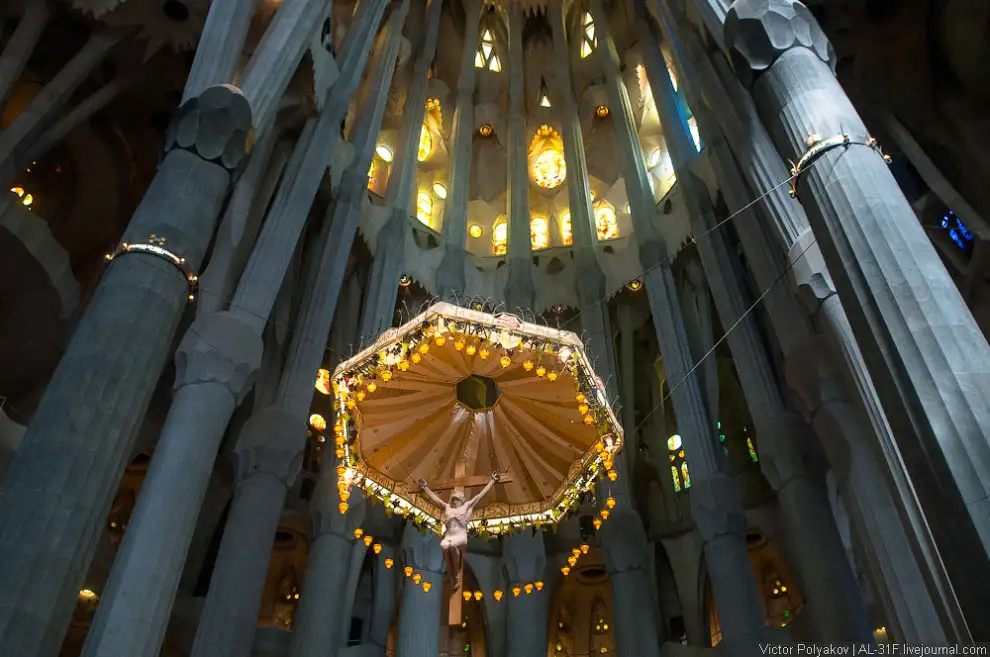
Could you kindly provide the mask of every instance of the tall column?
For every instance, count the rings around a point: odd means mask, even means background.
[[[506,598],[507,611],[506,632],[507,645],[506,654],[515,657],[545,657],[547,649],[547,635],[550,592],[547,588]],[[503,544],[503,563],[508,577],[507,588],[545,579],[546,561],[543,532],[536,530],[527,530],[506,538]]]
[[[0,113],[4,110],[17,83],[50,17],[53,4],[50,0],[37,0],[25,4],[23,13],[13,34],[7,43],[0,58]]]
[[[522,33],[525,21],[522,5],[516,1],[508,5],[508,32],[509,50],[508,63],[509,103],[507,133],[507,201],[509,218],[507,251],[509,258],[508,280],[505,295],[509,313],[532,307],[534,299],[532,276],[529,195],[529,184],[525,120],[524,70]]]
[[[354,529],[361,526],[365,513],[365,503],[363,498],[350,497],[350,507],[345,515],[338,511],[339,495],[334,477],[324,476],[317,484],[310,510],[313,524],[306,570],[303,580],[288,657],[333,657],[343,642],[339,619],[345,606],[345,598],[342,594],[349,574],[345,564],[349,562],[355,540]]]
[[[464,0],[463,5],[466,16],[455,107],[450,134],[450,155],[448,169],[447,198],[445,202],[442,229],[445,252],[443,260],[437,272],[436,285],[437,297],[452,300],[464,290],[464,271],[466,252],[466,233],[474,125],[474,96],[477,74],[474,62],[478,46],[480,18],[484,4],[479,0]]]
[[[688,95],[722,189],[732,211],[744,209],[755,195],[761,194],[771,230],[739,230],[748,263],[760,287],[769,291],[764,300],[785,356],[785,374],[828,453],[849,508],[863,511],[852,516],[868,551],[875,553],[874,581],[892,591],[885,601],[888,623],[904,641],[943,643],[949,635],[962,643],[971,639],[920,505],[866,368],[816,245],[796,242],[809,229],[802,207],[780,190],[772,191],[788,174],[739,81],[726,76],[724,86],[695,39],[678,40],[668,5],[659,4],[664,30],[676,52],[683,88]],[[784,286],[776,284],[792,246],[794,276],[801,296],[806,299],[809,313],[826,333],[826,339],[815,337],[805,312]],[[701,89],[717,112],[710,113],[719,124],[712,122],[697,89]],[[781,254],[767,235],[773,235],[786,253]],[[853,393],[854,405],[842,390],[848,387]],[[892,496],[881,476],[898,495]],[[754,222],[752,213],[739,219]],[[868,436],[871,424],[877,440]],[[839,370],[844,362],[849,377]],[[740,159],[738,169],[732,154]],[[749,190],[741,175],[748,177]]]
[[[373,587],[369,639],[371,643],[381,650],[380,654],[384,656],[386,652],[388,637],[391,631],[397,601],[398,579],[401,572],[399,567],[386,568],[383,563],[385,558],[395,558],[398,553],[397,548],[384,543],[380,558],[375,561],[373,572]]]
[[[402,598],[400,606],[397,648],[397,657],[435,657],[439,650],[439,635],[443,595],[443,574],[446,567],[439,545],[439,537],[430,531],[422,535],[411,523],[407,523],[403,532],[401,548],[403,566],[412,566],[427,581],[433,585],[430,591],[424,591],[421,585],[415,585],[411,578],[404,578]]]
[[[252,0],[219,0],[211,3],[207,17],[187,80],[183,95],[182,102],[186,101],[202,92],[206,87],[218,81],[229,81],[234,79],[238,63],[242,54],[240,50],[228,47],[229,43],[244,43],[248,33],[256,2]]]
[[[984,385],[990,375],[990,347],[880,154],[860,144],[869,133],[833,74],[835,54],[808,8],[794,0],[746,0],[734,3],[727,16],[724,35],[738,74],[751,85],[755,104],[780,153],[796,162],[819,141],[848,134],[853,144],[826,152],[799,180],[800,196],[881,399],[923,502],[933,512],[929,516],[974,635],[986,637],[990,631],[990,612],[984,592],[975,592],[971,582],[990,577],[990,399]],[[767,25],[785,22],[767,42]]]
[[[860,594],[830,509],[823,481],[811,467],[816,455],[803,422],[786,410],[753,316],[745,316],[748,307],[747,296],[731,266],[732,260],[722,232],[714,230],[696,242],[722,325],[731,328],[727,339],[761,448],[761,468],[777,495],[804,590],[817,639],[823,641],[852,641],[869,644],[874,641]],[[665,139],[696,235],[701,235],[717,222],[706,190],[688,167],[697,156],[696,148],[678,110],[676,96],[659,47],[653,39],[643,43],[648,56],[648,71]],[[645,20],[641,20],[641,30],[648,29]]]
[[[656,210],[632,116],[628,95],[619,75],[619,61],[601,0],[592,0],[592,12],[598,36],[598,55],[605,71],[612,116],[642,265],[648,269],[644,281],[668,378],[680,435],[684,438],[685,450],[691,463],[692,483],[690,498],[693,521],[701,538],[722,628],[724,645],[730,655],[750,655],[765,638],[765,629],[745,542],[745,517],[740,499],[733,483],[724,472],[724,461],[715,439],[716,433],[697,378],[692,372],[693,363],[675,283],[669,265],[662,260],[668,248],[653,226]],[[615,538],[606,542],[606,551],[613,550],[615,563],[632,569],[643,561],[642,546],[621,545],[642,533],[634,518],[615,523]],[[627,580],[634,586],[642,577],[631,577]],[[635,642],[638,637],[631,632],[626,641]],[[622,641],[621,627],[617,624],[617,638]],[[619,644],[621,652],[636,652]],[[652,619],[640,612],[644,622]],[[656,651],[654,638],[649,650]]]
[[[134,252],[114,260],[99,285],[41,401],[5,479],[0,506],[0,580],[6,584],[0,592],[0,643],[14,654],[49,656],[57,652],[109,507],[141,421],[169,353],[189,292],[187,278],[169,262],[150,253]],[[168,135],[166,155],[122,239],[129,244],[147,243],[151,234],[166,238],[165,248],[183,259],[190,270],[196,274],[210,240],[234,170],[238,167],[246,151],[256,96],[229,86],[216,86],[183,104]],[[267,79],[266,93],[282,94],[301,57],[306,43],[262,44],[255,59],[276,46],[279,50],[268,66],[256,66],[255,79]],[[294,9],[320,4],[319,0],[287,0],[279,10],[281,29],[306,30],[305,13]],[[227,46],[240,50],[244,44],[231,41]]]
[[[319,181],[326,167],[325,152],[314,158],[320,165],[311,169],[304,164],[313,151],[337,141],[322,115],[304,155],[299,177],[287,186],[311,184],[313,195],[296,197],[288,206],[291,211],[270,216],[251,259],[258,267],[245,273],[229,310],[195,319],[177,354],[178,369],[189,373],[176,381],[177,393],[160,436],[156,452],[131,521],[83,652],[85,656],[135,654],[159,649],[195,522],[219,445],[234,409],[249,389],[261,362],[262,342],[261,335],[289,262],[280,260],[279,248],[294,248]],[[318,350],[315,362],[310,361],[309,387],[323,349],[320,335],[329,333],[330,320],[318,314],[329,304],[331,319],[337,290],[326,270],[343,264],[323,262],[292,350]],[[377,0],[355,19],[355,33],[370,32],[378,24],[385,0]],[[255,313],[236,302],[245,287],[259,288],[258,273],[271,273],[266,290],[250,298]],[[353,48],[344,62],[365,59],[372,43],[368,40]],[[303,366],[294,352],[285,367],[294,380]],[[300,440],[286,440],[284,433],[274,450],[301,449]],[[304,434],[305,405],[293,424]],[[274,436],[254,436],[263,443],[253,447],[265,449]],[[353,83],[341,91],[352,91],[357,77],[341,77]],[[322,333],[312,330],[323,321]],[[316,292],[324,284],[327,295]],[[327,249],[339,244],[332,239]]]
[[[377,246],[368,279],[368,288],[362,310],[359,338],[363,341],[372,339],[392,325],[405,241],[409,228],[411,206],[415,193],[415,183],[418,160],[418,147],[424,119],[430,72],[435,55],[443,0],[428,0],[426,12],[426,30],[421,51],[415,62],[408,85],[401,136],[396,146],[395,154],[386,192],[386,204],[393,209],[390,219],[377,235]]]

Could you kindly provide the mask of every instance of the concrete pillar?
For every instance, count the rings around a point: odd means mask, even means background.
[[[512,2],[508,7],[508,73],[509,101],[507,135],[507,202],[509,219],[507,252],[509,257],[508,281],[505,294],[509,312],[518,313],[520,309],[531,309],[534,299],[532,275],[529,193],[529,177],[527,151],[525,117],[523,30],[525,22],[522,4]]]
[[[724,473],[724,460],[715,438],[716,432],[697,378],[687,338],[683,314],[670,266],[662,259],[668,249],[653,226],[656,210],[634,124],[628,94],[619,74],[619,59],[601,0],[593,0],[591,5],[598,38],[598,56],[604,69],[612,116],[642,265],[647,268],[644,281],[670,386],[675,414],[691,467],[692,485],[690,496],[693,519],[702,541],[722,625],[724,646],[729,655],[750,655],[766,637],[757,592],[751,573],[745,541],[745,519],[741,502],[732,482]],[[641,534],[633,517],[629,517],[623,532],[608,540],[611,529],[606,531],[606,549],[641,553],[645,545],[627,546],[621,544]],[[630,590],[628,605],[642,604],[642,594],[638,599]],[[655,630],[648,651],[657,654]],[[620,652],[638,653],[637,649],[620,645]],[[631,633],[625,640],[633,643],[642,633]],[[624,639],[617,622],[617,638]],[[653,617],[643,616],[645,622]]]
[[[383,544],[382,552],[376,560],[373,569],[373,587],[371,617],[369,636],[369,641],[381,650],[380,655],[385,656],[388,638],[391,630],[396,608],[399,579],[401,572],[398,556],[398,551],[393,545]],[[396,565],[391,568],[386,568],[383,561],[387,558],[392,558]]]
[[[435,657],[439,650],[439,636],[444,589],[443,576],[446,567],[439,545],[439,537],[430,531],[423,535],[412,523],[407,523],[403,532],[401,548],[402,566],[410,566],[433,586],[429,591],[424,591],[421,585],[416,585],[410,577],[404,578],[400,608],[397,647],[397,657]]]
[[[53,5],[49,0],[36,0],[25,5],[23,13],[14,32],[7,43],[0,58],[0,113],[4,110],[17,83],[41,35],[48,23]]]
[[[455,108],[450,133],[450,155],[448,169],[447,198],[445,202],[442,229],[445,252],[443,260],[437,272],[436,289],[438,298],[452,300],[464,290],[464,272],[466,233],[474,127],[474,96],[477,74],[474,62],[478,47],[480,17],[485,4],[478,0],[464,0],[463,4],[466,17],[463,34],[465,35],[462,47]]]
[[[781,155],[797,162],[813,143],[847,134],[853,144],[826,152],[799,180],[798,191],[883,404],[920,493],[975,638],[990,637],[990,613],[985,594],[971,583],[990,576],[990,400],[982,383],[990,374],[990,347],[879,152],[860,144],[869,134],[834,76],[834,52],[811,13],[796,0],[741,0],[730,7],[723,34],[738,75],[751,86],[756,107]]]
[[[523,592],[517,597],[509,594],[504,598],[507,610],[506,629],[506,654],[515,657],[546,657],[548,636],[547,635],[550,592],[547,588],[529,593]],[[546,579],[546,558],[543,532],[527,530],[507,537],[503,544],[503,563],[508,577],[507,589]]]
[[[378,233],[375,255],[368,278],[368,289],[362,309],[360,337],[362,341],[371,340],[392,325],[405,240],[409,231],[410,211],[415,193],[415,182],[418,163],[418,147],[424,119],[430,71],[435,56],[443,0],[428,0],[426,12],[426,31],[422,50],[416,60],[408,86],[403,115],[403,128],[395,150],[395,155],[386,193],[386,205],[392,206],[392,215],[387,223]]]
[[[256,4],[254,0],[222,0],[211,3],[207,17],[187,80],[182,100],[184,102],[198,95],[207,87],[213,84],[232,82],[242,53],[242,47],[246,39]]]

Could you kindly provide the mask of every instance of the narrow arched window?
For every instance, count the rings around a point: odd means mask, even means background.
[[[495,50],[495,44],[494,37],[490,29],[487,28],[482,32],[481,43],[475,57],[475,67],[480,68],[487,69],[494,72],[501,72],[501,67],[500,62]]]
[[[505,255],[507,252],[507,240],[508,224],[504,218],[499,218],[493,226],[493,251],[494,255]]]
[[[417,197],[417,217],[424,225],[429,226],[431,225],[433,210],[433,200],[431,195],[426,192],[420,192]]]
[[[688,489],[691,485],[690,475],[681,437],[677,434],[673,434],[667,439],[668,453],[672,479],[675,492],[680,492]]]
[[[545,217],[535,216],[530,220],[531,238],[531,247],[534,251],[548,248],[550,242],[548,221]]]
[[[586,58],[593,52],[597,45],[597,40],[595,32],[595,27],[593,19],[590,13],[585,13],[582,22],[583,36],[580,54],[581,58]]]

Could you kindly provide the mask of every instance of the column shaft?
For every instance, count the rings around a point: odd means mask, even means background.
[[[370,630],[369,635],[370,641],[384,651],[387,646],[388,637],[391,631],[397,600],[398,579],[400,571],[395,565],[390,569],[384,567],[384,558],[395,558],[397,551],[393,546],[383,544],[383,550],[380,557],[374,564],[373,577],[373,589]]]
[[[216,84],[225,84],[233,81],[237,66],[242,52],[256,4],[254,0],[219,0],[211,3],[206,21],[184,89],[183,102],[198,95],[209,86]]]
[[[50,17],[53,4],[48,0],[37,0],[27,4],[15,31],[7,43],[0,58],[0,112],[4,111],[14,89]]]
[[[336,654],[343,640],[339,619],[344,606],[344,597],[341,593],[345,587],[349,570],[344,566],[349,562],[353,541],[331,532],[327,532],[317,536],[311,544],[296,617],[289,657],[331,657]]]
[[[534,590],[530,593],[522,593],[518,596],[507,595],[505,599],[506,609],[506,654],[515,657],[545,657],[547,650],[547,635],[550,591],[548,587],[543,590]],[[507,589],[546,579],[546,558],[543,533],[537,530],[527,531],[506,538],[503,543],[503,562],[507,576]]]
[[[248,477],[237,483],[234,494],[191,653],[191,657],[242,657],[250,654],[264,587],[266,573],[276,532],[287,492],[285,482],[267,472]]]

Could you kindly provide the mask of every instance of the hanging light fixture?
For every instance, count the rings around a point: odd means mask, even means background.
[[[598,105],[595,110],[595,115],[599,118],[605,118],[609,116],[610,110],[608,106],[604,105]]]

